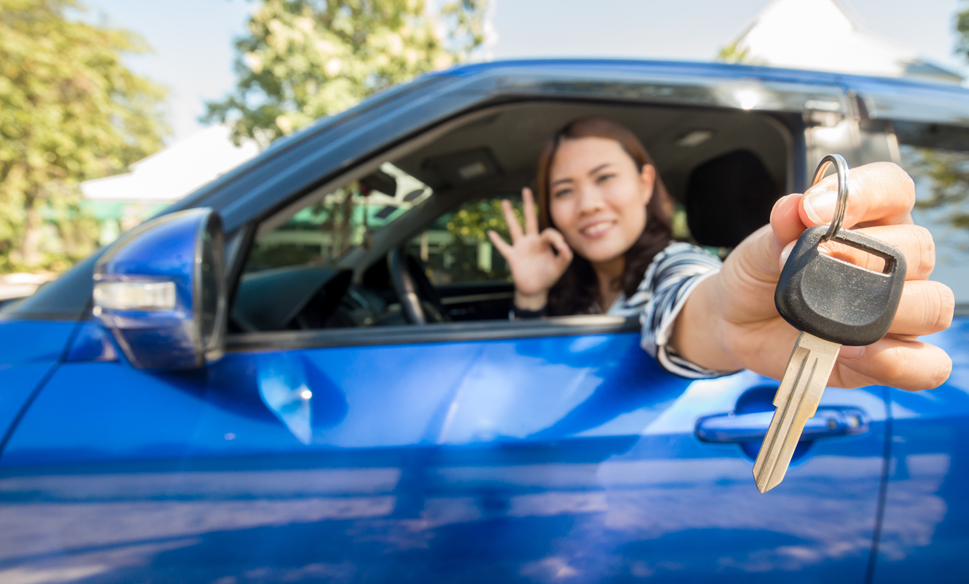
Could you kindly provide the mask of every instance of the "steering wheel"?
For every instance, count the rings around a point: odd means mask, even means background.
[[[387,264],[391,282],[400,302],[403,313],[407,321],[413,324],[442,323],[450,320],[445,312],[441,298],[425,273],[422,263],[416,258],[398,248],[393,248],[387,255]]]

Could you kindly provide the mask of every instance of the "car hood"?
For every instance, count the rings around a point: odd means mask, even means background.
[[[0,320],[0,370],[18,365],[37,363],[53,363],[59,360],[77,324],[77,321],[8,320]]]

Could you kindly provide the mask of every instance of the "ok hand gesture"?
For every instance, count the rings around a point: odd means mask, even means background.
[[[512,273],[515,289],[515,305],[521,309],[532,310],[540,310],[547,304],[548,292],[563,274],[573,259],[573,253],[561,233],[552,228],[547,228],[539,234],[537,214],[531,189],[524,188],[522,193],[525,228],[524,232],[513,212],[511,204],[506,200],[502,201],[502,208],[512,241],[511,246],[494,231],[488,231],[489,239],[509,264]]]

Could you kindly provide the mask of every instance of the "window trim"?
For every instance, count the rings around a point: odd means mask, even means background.
[[[407,325],[301,331],[282,331],[247,333],[239,333],[226,337],[226,353],[240,353],[347,347],[482,341],[571,336],[632,333],[640,333],[639,318],[602,315],[576,315],[543,319],[516,321],[501,321],[497,320],[447,323],[430,325]]]
[[[489,301],[506,300],[511,300],[514,295],[514,291],[498,292],[471,294],[460,296],[450,296],[442,298],[442,305],[447,306],[458,304]]]

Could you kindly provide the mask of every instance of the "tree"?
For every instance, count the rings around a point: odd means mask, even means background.
[[[422,73],[442,69],[467,59],[484,41],[487,0],[450,0],[436,11],[430,10],[424,0],[264,0],[264,4],[254,11],[248,23],[248,34],[237,41],[238,57],[235,66],[238,80],[236,89],[223,100],[209,103],[204,121],[232,122],[236,140],[249,136],[264,145],[321,117],[331,115],[354,105],[369,94],[409,80]]]
[[[68,12],[85,10],[76,0],[0,0],[0,270],[45,268],[86,255],[94,245],[79,210],[77,185],[82,181],[115,173],[160,148],[166,128],[163,108],[164,89],[132,72],[122,63],[123,55],[149,50],[143,40],[129,32],[69,19]],[[58,238],[60,251],[45,254],[43,238],[45,223]]]
[[[969,9],[967,9],[956,13],[955,18],[956,31],[959,35],[956,47],[956,53],[962,54],[965,57],[969,56]]]
[[[468,203],[448,217],[445,227],[451,237],[442,251],[453,256],[453,263],[446,272],[457,281],[478,281],[496,279],[511,280],[511,274],[505,262],[501,262],[502,270],[484,271],[479,264],[479,249],[482,244],[490,252],[492,246],[486,232],[493,230],[506,241],[511,241],[510,233],[501,205],[501,199],[491,198]],[[524,224],[523,206],[520,197],[512,195],[508,197],[520,226]]]

